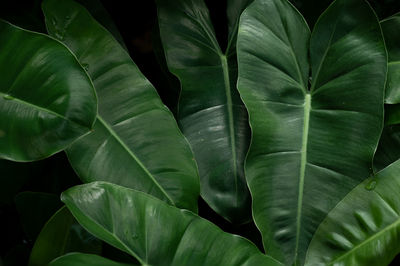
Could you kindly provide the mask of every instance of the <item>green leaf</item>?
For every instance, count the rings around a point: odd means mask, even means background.
[[[29,238],[34,240],[36,238],[47,221],[58,209],[62,207],[62,204],[57,195],[53,194],[38,192],[32,192],[26,191],[18,194],[14,199],[16,208],[19,214],[20,220],[25,233]]]
[[[387,61],[383,38],[376,16],[368,4],[361,0],[336,0],[323,14],[317,22],[311,37],[306,23],[298,11],[286,0],[256,0],[242,15],[238,34],[239,90],[249,112],[252,135],[252,141],[246,164],[246,176],[253,198],[253,213],[256,224],[261,231],[266,252],[289,265],[303,263],[307,247],[316,228],[326,215],[344,196],[369,175],[372,169],[372,159],[382,130],[383,116],[384,87]]]
[[[247,113],[236,88],[237,71],[236,52],[236,41],[237,21],[243,9],[249,1],[243,0],[234,0],[228,1],[229,34],[228,46],[226,52],[222,52],[215,35],[208,10],[203,0],[193,1],[177,0],[173,1],[165,0],[157,0],[160,31],[169,70],[178,77],[181,83],[181,90],[178,107],[177,116],[182,130],[192,147],[199,167],[202,197],[216,212],[231,222],[242,223],[250,220],[251,216],[250,209],[250,196],[244,176],[244,161],[248,148],[250,136]]]
[[[90,130],[94,122],[97,109],[95,93],[91,81],[73,54],[62,44],[47,36],[22,29],[0,20],[0,73],[0,158],[18,161],[30,161],[45,158],[64,149],[73,141]]]
[[[77,2],[84,6],[97,21],[110,32],[113,36],[126,51],[128,51],[128,50],[118,29],[107,10],[103,5],[101,1],[102,0],[77,0]]]
[[[43,228],[38,237],[32,249],[29,261],[29,266],[41,266],[46,265],[54,259],[69,252],[77,251],[91,253],[100,253],[101,249],[101,242],[90,234],[79,225],[71,214],[69,210],[64,206],[52,216]]]
[[[369,178],[360,184],[355,188],[329,213],[316,232],[312,240],[307,254],[306,265],[350,265],[355,266],[360,265],[388,265],[400,250],[399,241],[400,243],[400,199],[399,195],[400,187],[400,181],[399,177],[400,169],[400,159],[371,178]]]
[[[110,34],[101,25],[97,23],[83,7],[72,1],[64,1],[48,0],[43,2],[43,8],[49,33],[63,41],[77,55],[78,59],[86,68],[95,86],[99,100],[99,112],[93,133],[74,143],[66,152],[73,167],[84,182],[90,182],[96,180],[103,180],[144,191],[179,207],[197,210],[197,200],[199,192],[199,185],[197,167],[189,146],[179,129],[171,113],[163,104],[154,88],[142,74],[130,58],[128,54]]]
[[[75,253],[70,253],[63,256],[57,258],[50,263],[49,262],[49,266],[92,266],[90,265],[97,266],[125,266],[134,265],[132,264],[128,264],[115,262],[105,258],[95,255],[91,254]]]
[[[381,21],[381,25],[387,49],[388,55],[388,69],[386,87],[385,103],[390,104],[400,104],[400,40],[400,36],[398,33],[400,29],[400,13]]]
[[[135,257],[143,265],[226,265],[250,265],[249,261],[258,261],[260,265],[281,265],[271,258],[260,253],[258,249],[249,241],[241,237],[229,234],[224,232],[216,226],[187,210],[181,210],[144,193],[104,182],[95,182],[85,185],[75,186],[62,194],[62,200],[72,212],[81,225],[97,237]]]

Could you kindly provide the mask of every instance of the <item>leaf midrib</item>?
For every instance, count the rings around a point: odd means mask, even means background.
[[[238,182],[237,167],[236,149],[237,151],[236,144],[235,133],[233,111],[233,106],[231,92],[231,86],[230,82],[229,69],[227,59],[228,50],[224,53],[223,53],[212,29],[208,26],[209,24],[205,21],[203,16],[200,13],[194,20],[200,25],[206,34],[211,43],[214,48],[213,50],[220,59],[221,65],[223,72],[224,83],[224,87],[227,103],[226,103],[228,115],[229,132],[230,138],[230,143],[232,156],[233,172],[235,184],[236,202],[238,199]]]
[[[99,115],[98,114],[97,119],[106,129],[110,134],[122,147],[136,162],[143,170],[151,180],[159,189],[173,206],[175,206],[175,203],[164,189],[157,181],[154,177],[146,167],[139,159],[134,153],[125,143],[118,135],[108,123]]]
[[[54,111],[38,105],[26,101],[16,97],[12,95],[1,92],[0,93],[0,97],[12,96],[12,99],[6,101],[12,102],[13,101],[17,102],[21,104],[32,108],[45,113],[53,115],[59,118],[68,122],[87,129],[90,129],[90,126],[84,125],[83,125],[64,116]]]
[[[329,263],[329,264],[326,265],[334,265],[335,263],[335,262],[339,261],[343,258],[354,252],[361,247],[366,244],[367,244],[372,241],[376,238],[383,234],[387,231],[389,231],[399,225],[400,225],[400,219],[397,219],[397,220],[386,227],[385,228],[369,237],[360,243],[358,244],[350,250]]]
[[[229,72],[227,58],[225,55],[221,55],[220,58],[221,60],[224,77],[225,92],[227,100],[228,119],[229,123],[229,129],[232,158],[233,169],[233,173],[235,182],[235,191],[236,195],[235,200],[236,200],[236,204],[237,206],[238,194],[238,181],[237,168],[236,147],[235,130],[233,120],[234,120],[233,115],[233,106],[231,93],[231,89]]]
[[[301,223],[302,208],[303,200],[303,194],[304,186],[305,172],[307,161],[307,148],[308,144],[309,126],[311,107],[311,94],[307,93],[305,95],[304,110],[303,131],[301,153],[300,171],[298,197],[296,229],[296,234],[295,257],[296,260],[298,254]]]

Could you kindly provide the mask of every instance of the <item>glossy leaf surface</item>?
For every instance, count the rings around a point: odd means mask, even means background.
[[[385,103],[390,104],[400,104],[400,36],[398,33],[400,29],[400,14],[395,15],[382,21],[381,25],[387,49],[388,55],[388,69],[386,85]]]
[[[312,240],[307,254],[306,265],[374,265],[379,266],[384,265],[388,265],[397,254],[400,253],[400,247],[398,243],[400,242],[400,199],[399,195],[400,187],[400,161],[396,161],[372,178],[368,178],[354,189],[332,210],[321,224],[314,236]]]
[[[225,233],[216,226],[189,211],[179,209],[144,193],[105,182],[95,182],[89,184],[73,187],[62,194],[62,199],[82,226],[99,238],[133,256],[143,265],[166,265],[170,266],[193,265],[248,265],[252,261],[258,261],[259,265],[281,265],[271,258],[262,254],[252,243],[241,237]]]
[[[64,206],[52,216],[43,228],[38,237],[32,249],[29,261],[29,266],[41,266],[46,265],[54,259],[67,253],[76,251],[98,254],[101,250],[101,242],[90,234],[79,225],[71,214],[69,210]]]
[[[104,180],[146,192],[177,206],[193,210],[197,210],[197,199],[199,192],[199,184],[196,164],[189,146],[179,129],[171,113],[163,104],[154,88],[142,74],[126,52],[111,35],[101,25],[97,23],[83,7],[72,1],[63,1],[49,0],[44,2],[43,8],[49,33],[62,41],[77,55],[78,59],[86,68],[93,81],[98,95],[99,107],[99,112],[93,133],[77,141],[67,151],[70,162],[78,174],[85,183],[97,180]]]
[[[75,253],[70,253],[53,260],[50,264],[49,262],[49,266],[129,266],[129,265],[133,266],[133,264],[128,264],[115,262],[105,258],[93,254]]]
[[[18,161],[30,161],[45,158],[65,148],[73,141],[90,130],[93,124],[97,110],[96,97],[91,81],[73,54],[62,44],[47,36],[22,29],[0,20],[0,73],[0,158]]]
[[[336,0],[320,18],[311,37],[307,24],[295,8],[285,0],[256,0],[242,15],[238,34],[239,90],[248,110],[253,134],[251,147],[246,162],[246,175],[253,198],[253,214],[257,225],[261,231],[266,252],[288,265],[303,263],[307,246],[319,224],[327,214],[344,196],[369,175],[372,169],[372,158],[378,142],[383,122],[383,102],[387,60],[382,34],[376,16],[367,3],[361,0]]]
[[[238,20],[242,11],[250,1],[242,0],[228,0],[229,37],[227,50],[223,52],[218,43],[210,17],[209,11],[203,0],[190,1],[184,0],[171,1],[167,0],[157,0],[160,33],[169,70],[178,77],[181,83],[181,91],[178,106],[177,116],[182,130],[192,146],[199,167],[201,186],[201,195],[210,206],[218,213],[231,222],[241,223],[250,220],[250,197],[244,175],[244,161],[248,147],[250,135],[246,110],[240,98],[236,88],[237,73],[236,50],[236,36]]]

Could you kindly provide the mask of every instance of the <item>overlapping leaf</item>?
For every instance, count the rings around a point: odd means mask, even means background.
[[[89,184],[73,187],[62,194],[62,200],[71,211],[81,225],[94,235],[101,239],[133,256],[143,265],[164,265],[173,266],[190,265],[194,266],[201,265],[257,265],[274,266],[282,265],[270,257],[264,255],[249,241],[241,237],[225,233],[216,226],[186,210],[181,210],[144,193],[104,182],[95,182]]]
[[[29,261],[29,266],[41,266],[46,265],[56,258],[70,252],[83,252],[99,254],[101,250],[101,242],[90,234],[80,226],[71,214],[69,210],[64,206],[51,217],[41,231],[33,246]]]
[[[384,265],[388,265],[400,251],[400,247],[398,244],[400,241],[400,199],[399,195],[400,187],[400,161],[397,161],[372,177],[366,180],[355,188],[332,210],[321,224],[315,234],[312,240],[307,254],[306,265],[374,265],[379,266]]]
[[[91,81],[75,57],[65,46],[53,39],[42,34],[27,31],[0,20],[0,123],[0,158],[18,161],[29,161],[41,159],[49,156],[64,149],[80,136],[89,132],[94,122],[97,110],[96,96]]]
[[[295,8],[287,0],[256,0],[242,15],[238,34],[239,90],[249,112],[253,135],[252,142],[246,163],[246,175],[253,198],[253,210],[255,221],[262,233],[266,252],[287,264],[303,264],[307,247],[315,230],[330,210],[349,192],[372,172],[372,159],[382,129],[383,119],[383,102],[387,60],[386,53],[379,23],[373,11],[364,0],[336,0],[319,19],[311,36],[307,24]]]
[[[104,266],[129,266],[129,265],[133,266],[133,264],[128,264],[115,262],[110,260],[93,254],[75,253],[70,253],[53,260],[50,264],[49,262],[49,266]]]
[[[247,112],[238,94],[236,87],[237,72],[236,51],[236,43],[237,29],[239,17],[243,10],[252,0],[228,0],[228,45],[224,53],[217,40],[207,7],[203,0],[190,1],[186,0],[157,0],[158,15],[161,37],[169,70],[178,77],[181,83],[181,90],[178,107],[178,119],[182,130],[192,146],[199,168],[201,184],[201,195],[214,210],[228,220],[234,222],[241,223],[250,220],[250,196],[245,180],[243,166],[248,147],[250,131],[248,124]]]
[[[84,182],[89,182],[95,180],[105,180],[146,192],[177,206],[197,211],[197,199],[199,192],[199,184],[196,164],[189,146],[179,129],[171,113],[162,103],[154,88],[142,74],[130,58],[128,54],[108,32],[92,18],[88,12],[80,5],[70,0],[62,1],[48,0],[43,3],[43,8],[49,33],[62,41],[73,51],[92,79],[99,98],[99,112],[93,133],[79,140],[66,151],[72,165]]]

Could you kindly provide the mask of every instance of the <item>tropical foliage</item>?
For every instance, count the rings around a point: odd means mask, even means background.
[[[168,101],[169,109],[163,102],[156,89],[131,58],[119,32],[98,1],[44,0],[41,4],[47,34],[21,28],[5,20],[0,20],[0,156],[2,202],[14,202],[26,235],[34,241],[30,249],[13,250],[14,254],[29,253],[29,265],[179,265],[389,265],[400,251],[400,37],[400,14],[379,20],[375,3],[362,0],[334,0],[318,18],[307,13],[307,21],[294,5],[300,7],[308,1],[268,0],[228,0],[226,8],[226,33],[223,40],[214,27],[215,22],[204,0],[156,0],[158,22],[159,60],[168,80],[166,87],[180,86],[179,98]],[[23,191],[33,173],[58,176],[51,189],[38,192]],[[0,265],[16,265],[11,254]]]

